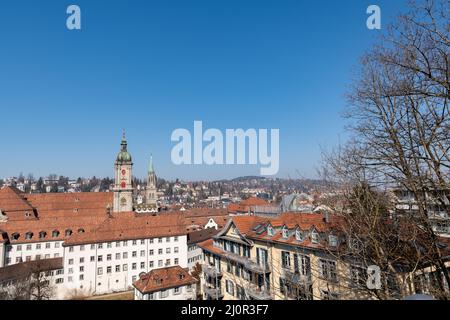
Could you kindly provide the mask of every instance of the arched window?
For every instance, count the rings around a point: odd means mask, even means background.
[[[25,235],[25,239],[29,240],[32,239],[33,235],[33,233],[31,232],[27,232]]]
[[[71,229],[67,229],[65,232],[65,236],[69,236],[72,235],[72,230]]]
[[[52,233],[52,237],[54,238],[59,236],[60,232],[58,230],[54,230]]]
[[[39,239],[44,239],[46,237],[47,233],[45,231],[41,231],[40,233],[39,231]]]

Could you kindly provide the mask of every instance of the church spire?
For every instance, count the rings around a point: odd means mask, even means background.
[[[127,144],[125,132],[125,130],[124,128],[122,134],[121,147],[121,151],[127,151]]]
[[[151,154],[149,163],[149,167],[148,172],[150,173],[154,173],[153,160],[152,154]]]
[[[132,167],[133,165],[131,156],[127,150],[127,143],[125,133],[123,129],[120,151],[117,155],[114,168],[115,170],[115,181],[113,193],[113,212],[129,212],[133,210],[133,199],[132,195],[133,191],[132,180]]]

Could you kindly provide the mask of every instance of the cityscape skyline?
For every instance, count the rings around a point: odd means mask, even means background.
[[[138,177],[144,176],[148,159],[152,153],[160,175],[168,179],[213,180],[249,175],[259,175],[259,165],[174,165],[169,155],[174,144],[170,140],[171,133],[178,128],[192,129],[193,121],[203,121],[206,128],[231,129],[280,129],[280,166],[277,178],[299,177],[315,178],[322,148],[329,148],[347,139],[340,113],[345,105],[344,95],[357,59],[373,44],[379,33],[366,27],[368,3],[353,1],[338,4],[330,1],[305,5],[294,0],[281,4],[266,0],[255,8],[252,3],[200,1],[194,5],[175,1],[168,3],[138,1],[135,6],[126,6],[119,2],[113,3],[78,1],[82,14],[82,30],[70,31],[65,28],[67,3],[20,1],[3,5],[0,15],[0,36],[7,50],[0,51],[0,86],[4,89],[0,99],[0,108],[6,116],[0,129],[3,136],[14,134],[14,139],[4,139],[2,149],[8,156],[3,158],[0,176],[4,177],[31,172],[38,176],[44,176],[54,172],[70,176],[111,176],[114,171],[109,161],[117,151],[122,129],[126,130]],[[400,11],[403,1],[379,1],[383,16],[383,28]]]
[[[164,315],[223,317],[253,316],[275,318],[285,313],[289,304],[295,310],[313,300],[367,301],[450,300],[450,77],[450,25],[448,0],[346,1],[205,0],[63,1],[18,0],[0,5],[0,133],[3,137],[0,151],[0,301],[51,300],[180,301]]]

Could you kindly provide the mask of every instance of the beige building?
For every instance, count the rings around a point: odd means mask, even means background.
[[[364,295],[358,295],[358,286],[366,284],[365,271],[355,263],[337,258],[336,252],[341,240],[338,235],[338,220],[326,214],[311,214],[287,213],[271,219],[254,216],[243,216],[233,217],[223,229],[215,237],[199,244],[204,253],[202,287],[204,299],[219,299],[232,300],[239,299],[272,300],[337,299],[364,299]]]

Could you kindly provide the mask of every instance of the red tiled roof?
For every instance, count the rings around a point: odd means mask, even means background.
[[[274,227],[280,227],[285,226],[292,231],[298,227],[303,231],[315,229],[319,232],[323,232],[336,230],[341,226],[342,220],[333,215],[330,215],[330,221],[326,223],[322,214],[300,213],[285,213],[275,218],[270,218],[254,216],[242,216],[232,217],[232,222],[237,228],[241,234],[250,239],[255,240],[268,241],[288,244],[311,248],[323,248],[324,244],[323,243],[313,244],[307,236],[302,242],[297,241],[294,234],[292,234],[287,238],[283,238],[281,232],[277,232],[274,236],[268,236],[266,230],[253,230],[256,226],[261,225],[264,229],[269,223]],[[220,254],[222,250],[213,246],[213,240],[208,240],[197,245],[209,251],[218,254]]]
[[[65,245],[74,245],[99,242],[108,242],[159,237],[183,235],[187,234],[186,228],[183,224],[184,220],[181,214],[162,214],[158,215],[148,214],[140,214],[132,212],[123,212],[121,213],[116,213],[102,222],[97,228],[85,233],[74,235],[65,241]]]
[[[3,187],[0,191],[0,208],[4,214],[6,214],[9,218],[14,219],[18,212],[21,217],[25,217],[25,212],[30,211],[28,212],[33,212],[33,207],[29,202],[25,200],[21,191],[14,187]]]
[[[143,214],[127,213],[113,214],[111,219],[107,214],[107,207],[112,208],[113,193],[109,192],[87,193],[67,193],[27,194],[20,192],[17,188],[7,187],[0,190],[0,208],[7,218],[6,222],[1,223],[1,228],[6,235],[6,240],[12,240],[11,234],[17,233],[20,235],[18,240],[14,240],[14,243],[24,243],[28,242],[66,240],[67,244],[84,243],[91,241],[110,241],[128,238],[133,239],[185,234],[189,231],[202,229],[211,217],[218,224],[219,228],[223,227],[229,219],[227,209],[196,208],[183,211],[173,211],[165,213],[159,213],[156,218],[151,214]],[[33,235],[31,239],[25,239],[25,234],[30,231]],[[68,236],[64,235],[66,230],[71,230],[74,235]],[[45,232],[45,238],[39,239],[39,232]],[[24,212],[32,212],[31,217],[26,217]],[[56,237],[52,236],[53,231],[60,232]]]
[[[220,255],[224,253],[224,251],[220,248],[214,246],[213,243],[213,239],[209,239],[207,240],[206,240],[197,244],[199,247],[209,252],[214,253]]]
[[[262,206],[269,205],[269,204],[266,200],[259,198],[255,197],[251,197],[245,200],[244,200],[239,203],[230,203],[227,208],[228,212],[233,213],[247,213],[250,209],[250,211],[256,206]]]
[[[226,224],[230,217],[226,209],[206,208],[196,208],[183,211],[171,211],[164,213],[159,214],[164,215],[178,214],[184,217],[184,224],[188,232],[194,231],[202,229],[208,222],[211,218],[218,224],[218,228],[222,228]]]
[[[251,197],[247,199],[240,202],[241,205],[245,206],[249,206],[264,205],[268,204],[269,203],[265,200],[260,198],[255,197]]]
[[[89,232],[99,226],[107,217],[107,207],[112,205],[112,193],[76,193],[54,194],[24,194],[15,188],[7,187],[0,190],[0,207],[7,218],[6,222],[1,223],[1,228],[7,235],[10,241],[12,240],[11,235],[17,233],[21,236],[13,243],[17,243],[43,241],[66,240],[65,231],[70,230],[75,234],[79,231]],[[32,239],[25,239],[25,234],[29,232],[33,234]],[[39,232],[46,232],[45,238],[39,239]],[[58,236],[52,237],[52,231],[59,231]],[[31,217],[26,217],[25,212],[34,212]]]
[[[177,287],[189,285],[197,283],[197,280],[191,276],[187,270],[182,268],[179,266],[170,267],[150,270],[150,272],[142,276],[136,281],[133,284],[134,287],[144,294],[155,292],[172,288]]]

